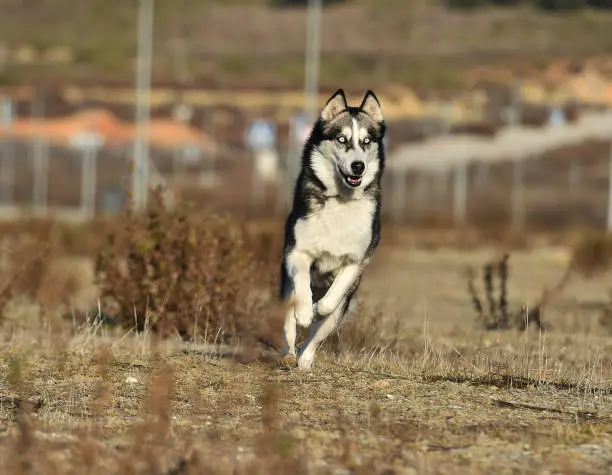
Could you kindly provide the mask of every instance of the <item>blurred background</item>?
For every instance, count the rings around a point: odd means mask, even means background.
[[[104,0],[0,0],[0,218],[9,220],[29,215],[83,221],[118,212],[124,205],[146,206],[148,187],[162,186],[169,206],[178,199],[255,218],[273,218],[286,214],[301,148],[314,115],[331,93],[342,86],[352,102],[359,101],[366,89],[373,89],[381,100],[389,127],[384,211],[386,219],[399,224],[497,226],[517,230],[585,227],[612,230],[612,195],[610,191],[612,123],[612,1],[604,0],[216,0],[134,0],[115,2]]]

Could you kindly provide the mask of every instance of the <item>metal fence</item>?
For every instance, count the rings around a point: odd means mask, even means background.
[[[493,224],[504,224],[517,232],[529,227],[572,226],[589,226],[612,230],[612,145],[612,112],[584,112],[575,123],[552,123],[540,128],[530,128],[511,124],[491,138],[483,138],[466,135],[438,136],[420,143],[403,145],[390,154],[387,181],[390,191],[390,213],[396,221],[408,221],[437,216],[447,218],[458,226],[472,221],[482,225]]]
[[[392,221],[405,224],[444,222],[456,226],[467,224],[510,227],[517,231],[535,227],[584,226],[612,230],[612,195],[610,191],[612,116],[609,112],[584,110],[574,122],[558,121],[558,110],[552,108],[549,123],[537,128],[520,126],[515,119],[491,136],[452,132],[442,109],[439,117],[430,117],[422,123],[438,123],[437,127],[427,127],[427,135],[401,142],[398,125],[391,124],[384,187],[383,213]],[[4,134],[0,136],[0,218],[9,219],[26,216],[52,216],[74,220],[87,220],[99,215],[117,212],[131,197],[134,149],[130,143],[115,147],[95,141],[95,136],[81,135],[67,144],[59,144],[46,136],[25,140],[11,137],[9,121],[5,119]],[[170,148],[149,148],[149,187],[159,185],[167,191],[168,203],[178,195],[197,201],[199,205],[242,211],[261,217],[283,216],[290,206],[293,184],[298,171],[302,143],[308,131],[308,124],[301,119],[279,132],[272,144],[255,149],[212,135],[221,142],[214,154],[196,148],[187,143]],[[242,120],[224,127],[240,129],[236,134],[245,136],[247,123]]]
[[[119,213],[131,200],[132,148],[128,146],[116,147],[106,146],[85,148],[58,145],[43,139],[31,141],[18,141],[4,138],[0,144],[0,219],[13,219],[27,217],[53,217],[73,221],[88,221],[96,216]],[[212,157],[189,154],[189,148],[174,150],[150,149],[150,159],[149,188],[161,186],[167,204],[172,205],[175,198],[175,188],[179,188],[189,180],[202,189],[210,188],[214,164]]]

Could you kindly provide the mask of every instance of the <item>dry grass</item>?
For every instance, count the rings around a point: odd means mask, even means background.
[[[19,324],[5,318],[0,324],[0,470],[4,473],[118,473],[192,474],[342,473],[371,474],[460,473],[609,473],[612,450],[612,337],[596,322],[608,300],[609,275],[591,264],[605,253],[600,241],[593,241],[590,256],[583,241],[580,265],[600,271],[596,276],[576,277],[547,307],[545,318],[552,325],[550,331],[484,331],[475,325],[463,270],[467,264],[481,265],[499,250],[480,245],[477,249],[406,249],[407,242],[382,248],[368,272],[356,313],[351,315],[338,335],[325,344],[312,375],[278,367],[274,349],[243,339],[230,348],[200,334],[187,341],[172,335],[163,339],[149,324],[137,333],[102,322],[94,294],[89,296],[92,310],[87,321],[65,320],[13,299],[11,312],[20,311]],[[567,247],[512,250],[507,293],[525,302],[536,300],[544,287],[554,284],[572,259]],[[270,234],[250,243],[261,260],[270,259],[277,244]],[[281,328],[273,325],[267,335],[274,345]],[[29,303],[41,303],[38,297],[30,295]],[[81,287],[64,292],[80,294]]]
[[[59,348],[57,342],[39,334],[36,346],[17,338],[5,343],[2,352],[2,386],[8,386],[0,415],[4,435],[0,443],[5,473],[82,473],[84,465],[92,473],[265,473],[274,471],[306,473],[334,473],[341,468],[356,473],[435,473],[492,473],[538,473],[551,465],[557,473],[606,473],[612,450],[610,443],[611,420],[609,342],[595,338],[545,338],[502,335],[494,348],[466,335],[445,343],[432,335],[413,336],[400,353],[385,351],[370,355],[346,348],[338,355],[325,354],[313,375],[287,372],[261,362],[241,363],[232,358],[216,358],[171,342],[154,349],[135,338],[94,336],[86,341],[74,337]],[[35,406],[13,407],[17,396]],[[574,347],[571,357],[563,351],[567,344]]]

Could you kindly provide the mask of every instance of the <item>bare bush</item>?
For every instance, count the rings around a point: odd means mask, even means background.
[[[571,264],[572,270],[586,277],[593,277],[609,270],[612,265],[612,237],[607,234],[599,232],[591,232],[583,235],[577,243],[573,246]]]
[[[487,330],[503,330],[514,328],[521,330],[527,330],[530,324],[535,324],[541,329],[545,329],[542,319],[543,308],[548,299],[548,291],[544,291],[541,298],[531,307],[523,303],[519,304],[516,309],[511,310],[509,306],[507,284],[509,275],[508,254],[504,254],[499,258],[487,263],[483,266],[483,280],[487,306],[483,304],[478,294],[474,281],[477,273],[471,267],[467,269],[468,284],[468,290],[476,313],[478,325]],[[499,291],[497,297],[495,293],[494,276],[497,275],[499,280]],[[566,284],[565,276],[556,287],[560,288]]]
[[[29,300],[35,300],[39,295],[42,288],[43,279],[46,273],[49,261],[50,247],[41,245],[36,239],[12,239],[3,251],[5,261],[4,270],[1,274],[0,287],[0,318],[4,316],[4,311],[9,302],[16,298],[25,298]]]
[[[607,331],[612,334],[612,290],[611,290],[608,297],[608,301],[604,303],[603,307],[599,316],[599,324]]]
[[[520,303],[515,310],[509,312],[507,294],[508,268],[509,255],[505,254],[499,258],[487,263],[483,267],[483,280],[487,303],[486,309],[479,296],[475,285],[476,271],[471,267],[467,268],[468,291],[477,315],[477,320],[480,326],[487,330],[516,328],[525,331],[531,323],[537,324],[540,329],[545,329],[542,319],[544,307],[567,286],[573,276],[581,276],[587,278],[592,278],[600,275],[609,270],[612,265],[612,238],[603,233],[595,232],[584,234],[572,247],[570,260],[563,273],[553,286],[544,288],[536,302],[531,305]],[[500,281],[498,298],[495,296],[494,277],[496,272]],[[609,314],[604,310],[599,322],[604,326],[608,325]]]
[[[273,274],[254,256],[243,227],[228,217],[206,212],[200,214],[190,213],[185,207],[178,211],[166,211],[159,200],[144,216],[137,216],[128,211],[118,227],[108,234],[107,247],[97,255],[96,272],[104,309],[122,325],[128,327],[135,326],[140,331],[146,327],[165,336],[177,334],[186,339],[193,339],[198,335],[208,340],[226,341],[251,334],[266,309],[266,295]]]

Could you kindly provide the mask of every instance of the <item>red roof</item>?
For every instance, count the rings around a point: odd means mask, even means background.
[[[66,145],[80,133],[89,132],[94,132],[102,135],[108,145],[121,145],[132,142],[136,134],[136,124],[122,121],[110,112],[104,109],[89,109],[66,117],[54,118],[35,119],[16,117],[12,124],[9,135],[14,138],[27,140],[42,137],[53,143]],[[216,147],[215,141],[209,136],[193,126],[166,119],[155,119],[151,118],[149,123],[148,132],[151,147],[170,148],[187,144],[211,151]],[[6,135],[5,131],[0,126],[0,135]]]

